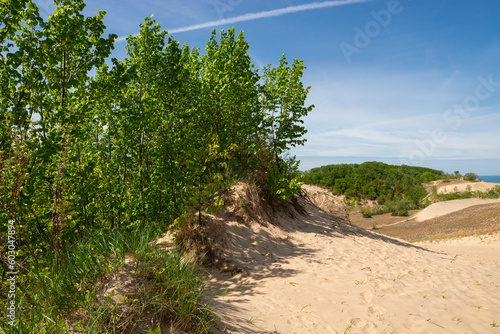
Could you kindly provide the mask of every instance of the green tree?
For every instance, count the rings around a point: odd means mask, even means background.
[[[248,148],[257,140],[256,136],[258,128],[262,121],[262,114],[259,108],[259,94],[258,85],[259,77],[251,62],[248,52],[249,47],[241,31],[236,37],[235,29],[231,28],[227,32],[221,31],[218,43],[215,30],[213,30],[210,39],[206,44],[206,55],[201,57],[203,69],[201,74],[202,86],[202,106],[204,114],[208,117],[207,122],[212,139],[218,142],[219,150],[230,156],[237,154],[240,158],[248,152]]]
[[[284,54],[280,59],[277,67],[272,69],[270,65],[264,68],[261,101],[262,109],[265,114],[263,124],[264,133],[272,161],[268,167],[267,178],[272,194],[278,194],[282,198],[286,198],[300,189],[295,186],[297,181],[292,172],[296,168],[293,164],[293,159],[285,160],[282,155],[289,149],[298,145],[303,145],[306,140],[302,137],[307,131],[303,125],[303,119],[315,106],[304,106],[310,87],[304,87],[301,80],[305,67],[302,61],[295,59],[289,66]]]
[[[263,78],[262,99],[262,108],[266,115],[264,121],[264,126],[269,137],[270,146],[278,164],[279,156],[288,149],[305,143],[303,136],[308,132],[302,124],[304,123],[303,119],[315,106],[304,106],[310,87],[305,88],[301,80],[305,67],[302,61],[295,59],[289,67],[284,54],[279,61],[279,65],[275,68],[271,68],[270,65],[264,68]]]
[[[45,23],[40,17],[37,8],[33,1],[3,2],[14,15],[2,30],[2,49],[0,79],[2,84],[1,101],[2,147],[3,163],[10,166],[10,171],[2,176],[2,197],[12,199],[4,202],[7,216],[18,224],[23,239],[40,251],[52,249],[58,261],[62,237],[65,232],[72,233],[73,222],[69,218],[80,204],[73,200],[81,195],[69,192],[75,181],[75,164],[83,158],[78,151],[82,142],[84,124],[92,115],[92,104],[99,100],[102,92],[96,91],[89,73],[104,64],[111,51],[115,35],[103,37],[105,27],[102,21],[105,12],[98,12],[95,17],[85,17],[80,13],[86,5],[81,1],[56,1],[57,7]]]

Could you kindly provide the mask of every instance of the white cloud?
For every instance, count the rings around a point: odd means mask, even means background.
[[[305,125],[308,130],[306,147],[294,149],[294,154],[301,156],[397,157],[408,157],[416,151],[422,151],[425,159],[455,158],[470,159],[474,157],[489,158],[497,157],[500,150],[500,142],[497,138],[497,126],[500,120],[500,110],[488,105],[489,100],[482,101],[480,107],[458,123],[447,121],[444,116],[454,105],[463,103],[464,98],[473,94],[478,83],[476,75],[468,75],[459,71],[418,71],[412,70],[400,71],[376,71],[350,67],[348,70],[323,68],[308,74],[308,85],[312,86],[308,102],[317,106],[306,119]],[[437,141],[433,139],[433,132],[440,130],[445,139]]]
[[[178,28],[170,29],[166,30],[171,34],[184,32],[224,25],[260,19],[280,16],[288,14],[312,10],[334,7],[366,2],[373,0],[337,0],[335,1],[327,1],[310,3],[301,5],[291,6],[283,8],[246,14],[230,18],[226,18],[202,23]],[[117,42],[125,41],[127,36],[122,36],[117,38]]]

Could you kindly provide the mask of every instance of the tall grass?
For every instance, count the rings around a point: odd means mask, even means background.
[[[184,330],[192,332],[210,332],[210,328],[216,324],[216,320],[206,303],[201,302],[204,288],[204,284],[200,278],[199,271],[191,263],[176,252],[165,252],[154,250],[143,255],[137,270],[137,275],[146,283],[141,285],[136,294],[138,302],[142,309],[147,309],[157,315],[166,316],[171,319]]]
[[[71,323],[75,332],[84,333],[119,333],[126,330],[128,323],[117,311],[117,307],[110,299],[98,298],[100,284],[121,269],[127,253],[137,258],[136,276],[141,278],[145,283],[136,292],[138,302],[129,302],[135,320],[139,319],[145,309],[156,313],[160,316],[168,316],[178,321],[183,327],[202,332],[215,323],[212,313],[200,301],[204,286],[202,281],[198,278],[198,272],[192,264],[182,262],[180,256],[174,252],[156,251],[152,241],[158,234],[157,230],[150,228],[142,228],[134,231],[112,230],[89,233],[61,254],[60,264],[56,264],[51,254],[47,254],[39,259],[40,266],[32,266],[28,268],[20,268],[16,281],[17,322],[16,326],[10,326],[6,317],[0,317],[0,333],[67,333]],[[2,284],[1,299],[2,309],[7,305],[6,293],[7,286]]]

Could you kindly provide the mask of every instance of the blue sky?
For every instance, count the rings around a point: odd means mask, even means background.
[[[111,0],[101,1],[87,0],[86,15],[94,15],[98,9],[106,11],[105,23],[110,32],[122,37],[115,45],[114,58],[125,58],[125,36],[137,33],[144,17],[153,15],[156,20],[179,41],[203,49],[212,29],[226,29],[232,27],[244,32],[254,64],[258,68],[270,63],[275,64],[284,52],[288,59],[301,58],[307,67],[303,82],[311,87],[308,103],[317,106],[305,120],[307,144],[290,152],[300,158],[302,170],[331,163],[374,161],[432,167],[446,171],[475,172],[481,175],[500,174],[500,19],[500,1],[492,0],[475,1],[469,0],[399,0],[369,1],[355,0],[333,1],[281,0],[268,1],[258,0]],[[38,0],[42,15],[48,16],[53,7],[50,0]]]

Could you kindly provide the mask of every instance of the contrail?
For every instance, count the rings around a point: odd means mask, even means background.
[[[167,30],[170,34],[190,31],[222,25],[259,19],[280,16],[287,14],[311,10],[347,5],[366,2],[372,0],[338,0],[336,1],[329,1],[317,2],[301,5],[287,7],[279,9],[246,14],[230,18],[217,20],[179,28]],[[122,36],[117,38],[116,42],[120,42],[125,41],[127,36]],[[138,34],[133,35],[137,36]]]

